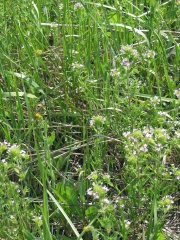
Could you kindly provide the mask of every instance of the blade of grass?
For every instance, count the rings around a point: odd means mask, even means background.
[[[81,238],[79,238],[80,235],[78,231],[70,219],[66,213],[54,197],[47,189],[47,192],[50,197],[58,208],[65,218],[71,227],[73,231],[78,238],[78,240],[84,240]]]

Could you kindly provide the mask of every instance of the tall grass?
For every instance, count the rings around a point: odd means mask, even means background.
[[[180,12],[179,1],[116,1],[72,1],[68,0],[56,1],[50,0],[24,1],[9,0],[0,2],[1,35],[0,40],[0,82],[1,86],[0,97],[0,160],[0,212],[2,216],[0,224],[0,239],[7,239],[114,239],[168,239],[170,230],[174,226],[173,238],[177,233],[176,224],[167,226],[173,212],[178,211],[178,186],[180,177],[179,162],[179,100],[180,96],[179,79],[179,18]]]

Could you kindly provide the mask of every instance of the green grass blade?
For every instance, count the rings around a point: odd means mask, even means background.
[[[77,237],[81,236],[80,235],[78,231],[70,219],[66,213],[54,197],[47,189],[47,192],[50,197],[58,208],[65,218],[71,227],[71,228]],[[79,240],[83,240],[81,237]]]

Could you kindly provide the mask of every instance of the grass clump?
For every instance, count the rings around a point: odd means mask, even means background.
[[[68,0],[56,1],[4,1],[0,3],[1,11],[0,15],[2,32],[0,39],[1,54],[0,59],[0,120],[0,186],[1,239],[85,239],[89,240],[132,239],[176,239],[178,232],[178,224],[170,222],[174,212],[178,214],[179,202],[180,153],[179,110],[180,97],[179,74],[179,22],[180,8],[179,1],[90,1],[72,1]]]

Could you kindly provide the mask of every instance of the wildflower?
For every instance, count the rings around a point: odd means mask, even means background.
[[[11,145],[10,143],[5,140],[4,139],[4,144],[8,147],[12,146]]]
[[[4,159],[0,160],[5,164],[7,164],[6,160]]]
[[[59,10],[62,10],[63,8],[63,4],[59,4]]]
[[[156,140],[162,143],[162,142],[166,142],[166,140],[170,139],[169,135],[168,135],[166,130],[164,129],[156,128],[154,131],[154,133]]]
[[[24,150],[21,150],[20,152],[23,158],[24,156],[25,158],[26,152]]]
[[[94,200],[95,199],[99,199],[99,196],[97,192],[93,193]]]
[[[78,51],[72,50],[72,54],[78,54]]]
[[[89,230],[89,226],[87,226],[83,227],[84,232],[85,231],[88,231]]]
[[[133,150],[133,154],[136,155],[137,154],[136,150]]]
[[[131,132],[123,132],[123,136],[126,137],[131,134],[129,133]]]
[[[92,118],[90,121],[90,126],[93,126],[94,124],[94,120]]]
[[[178,131],[176,131],[175,134],[177,138],[180,138],[180,132]]]
[[[93,116],[90,121],[90,126],[101,126],[105,123],[106,119],[106,118],[99,115],[97,116]]]
[[[35,117],[38,119],[42,119],[43,118],[41,114],[39,113],[35,113]]]
[[[87,192],[88,195],[92,195],[93,194],[92,187],[88,189]]]
[[[137,56],[138,54],[137,50],[133,49],[132,46],[128,45],[124,46],[122,46],[120,51],[122,54],[126,54],[128,56]]]
[[[131,66],[130,65],[130,63],[127,58],[123,58],[121,62],[121,65],[127,67]]]
[[[72,68],[73,70],[78,69],[80,69],[84,67],[84,65],[82,64],[80,64],[77,62],[73,63],[72,64]]]
[[[98,173],[95,171],[93,171],[90,175],[89,177],[88,175],[88,180],[92,179],[95,180],[98,178]]]
[[[176,170],[174,173],[176,177],[177,180],[180,180],[180,170]]]
[[[120,76],[120,72],[116,69],[111,69],[110,74],[111,77],[116,77]]]
[[[150,101],[151,103],[154,107],[160,103],[160,100],[158,96],[153,96],[155,97],[150,98]]]
[[[106,187],[108,186],[104,186],[101,188],[107,192],[108,191],[110,190]]]
[[[167,208],[165,209],[169,210],[174,202],[173,199],[173,197],[169,195],[165,196],[164,196],[160,202],[160,204],[161,206]]]
[[[78,4],[77,2],[74,6],[74,10],[77,10],[79,8],[83,8],[83,5],[82,4],[78,2]]]
[[[111,176],[107,173],[106,173],[103,175],[104,177],[109,179],[110,177]]]
[[[162,111],[158,111],[158,114],[161,116],[167,116],[167,113]]]
[[[22,157],[20,149],[18,145],[17,144],[13,144],[7,151],[8,154],[10,158],[15,159],[21,158]]]
[[[145,54],[144,55],[147,59],[154,58],[156,54],[153,50],[147,50]]]
[[[109,204],[111,202],[106,198],[105,197],[103,201],[107,204]]]
[[[147,144],[144,144],[144,145],[140,147],[140,151],[144,152],[148,152]]]
[[[36,53],[40,55],[42,52],[42,50],[36,50]]]
[[[178,89],[174,91],[174,96],[175,94],[177,98],[180,98],[180,89]]]
[[[155,148],[156,151],[160,151],[163,147],[161,143],[157,143],[156,147]]]
[[[125,228],[129,228],[129,227],[131,223],[129,220],[125,220],[124,222],[125,224]]]

